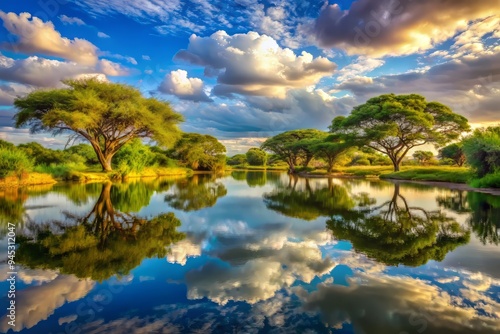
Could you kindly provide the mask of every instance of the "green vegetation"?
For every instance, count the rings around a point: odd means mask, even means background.
[[[416,160],[418,164],[423,165],[427,165],[433,161],[434,159],[435,161],[433,152],[427,151],[417,150],[419,151],[415,151],[412,156]]]
[[[13,174],[19,177],[21,177],[23,173],[27,173],[33,169],[33,162],[25,153],[21,151],[16,149],[0,148],[0,177],[4,177],[9,176]]]
[[[467,168],[441,166],[437,167],[426,167],[420,168],[416,167],[412,167],[402,171],[380,175],[381,178],[407,180],[430,181],[450,182],[459,183],[467,183],[471,177],[471,171]]]
[[[258,148],[252,148],[247,151],[246,156],[246,160],[250,166],[266,166],[267,162],[267,153],[264,151]]]
[[[452,163],[458,165],[456,166],[461,167],[465,164],[466,160],[466,157],[464,152],[462,143],[453,143],[439,150],[439,158],[443,160],[445,159],[449,159],[453,162]]]
[[[331,132],[344,137],[346,141],[354,143],[358,146],[367,146],[389,157],[393,165],[395,171],[399,171],[401,163],[407,154],[412,148],[431,143],[438,145],[443,145],[458,138],[461,133],[470,129],[466,118],[452,112],[450,108],[437,102],[427,102],[424,97],[415,94],[403,95],[388,94],[369,99],[365,104],[355,107],[348,117],[339,116],[334,119],[330,128]]]
[[[500,126],[490,127],[483,129],[476,129],[473,134],[464,139],[462,143],[467,162],[471,167],[475,174],[475,178],[471,181],[471,185],[477,187],[500,187]]]
[[[204,135],[193,133],[184,133],[181,138],[174,146],[169,153],[171,157],[179,160],[183,164],[193,169],[196,169],[212,171],[223,171],[225,167],[226,159],[225,155],[226,149],[215,137],[208,135]]]
[[[84,140],[89,142],[94,150],[103,171],[111,171],[113,158],[120,148],[135,138],[149,138],[164,146],[173,144],[180,134],[177,125],[182,119],[181,115],[173,111],[168,103],[152,98],[144,98],[138,89],[126,85],[99,81],[95,79],[69,80],[64,82],[69,88],[35,91],[22,98],[17,98],[14,103],[15,107],[20,111],[15,115],[16,127],[29,126],[32,133],[51,130],[54,135],[64,133],[72,133],[70,140]]]

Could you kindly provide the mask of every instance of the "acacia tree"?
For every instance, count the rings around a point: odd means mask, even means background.
[[[365,104],[355,107],[348,117],[339,116],[334,119],[330,128],[331,132],[343,135],[352,140],[358,141],[360,145],[364,145],[388,156],[391,160],[395,171],[399,171],[399,165],[410,149],[427,144],[433,144],[438,147],[458,138],[462,132],[470,131],[467,118],[454,113],[449,107],[437,102],[427,102],[424,97],[416,94],[404,95],[386,94],[368,100]]]
[[[35,91],[23,98],[17,98],[14,103],[19,112],[15,115],[16,127],[29,126],[32,133],[44,131],[52,131],[54,135],[65,133],[71,133],[68,143],[75,140],[86,140],[91,144],[104,171],[112,171],[112,158],[123,145],[135,138],[150,138],[162,145],[168,145],[175,141],[180,133],[177,124],[183,120],[182,116],[174,111],[167,102],[160,101],[154,98],[144,98],[137,89],[126,85],[99,81],[93,77],[89,79],[63,81],[69,88]]]
[[[439,158],[444,159],[451,159],[457,166],[461,167],[466,161],[465,153],[463,152],[462,145],[461,143],[455,143],[447,146],[443,148],[439,151]]]
[[[224,145],[219,142],[214,136],[191,133],[185,133],[172,149],[170,154],[173,158],[178,159],[183,163],[189,166],[193,169],[201,169],[214,171],[223,169],[225,165],[226,159],[225,155],[226,149]]]
[[[274,153],[279,160],[285,161],[288,165],[291,173],[295,173],[295,168],[301,161],[304,167],[306,167],[312,158],[313,154],[308,145],[301,141],[309,140],[316,138],[320,138],[324,136],[324,132],[314,129],[304,129],[302,130],[293,130],[282,133],[268,139],[261,145],[261,149],[270,152]]]
[[[415,151],[412,156],[413,156],[413,158],[417,160],[419,164],[425,165],[430,162],[434,155],[431,151],[426,151],[418,150],[420,151]]]

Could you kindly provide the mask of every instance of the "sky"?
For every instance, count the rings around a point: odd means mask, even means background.
[[[277,133],[298,128],[314,128],[325,130],[335,116],[349,114],[353,107],[361,104],[371,97],[386,93],[419,93],[429,100],[442,102],[469,119],[474,127],[500,123],[500,0],[343,0],[331,1],[309,0],[286,1],[276,0],[237,0],[231,1],[185,0],[24,0],[3,2],[0,11],[0,138],[16,143],[37,141],[49,147],[60,148],[67,142],[64,136],[54,137],[49,133],[31,135],[27,129],[14,129],[12,118],[16,111],[12,105],[14,99],[40,88],[64,87],[60,80],[90,76],[135,86],[146,96],[153,96],[171,103],[174,109],[185,116],[182,131],[209,134],[218,138],[227,148],[229,154],[243,153]]]

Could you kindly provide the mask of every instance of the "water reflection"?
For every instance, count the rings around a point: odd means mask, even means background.
[[[32,269],[38,268],[58,270],[64,274],[73,274],[80,278],[90,278],[94,280],[103,281],[114,275],[126,275],[134,268],[139,265],[144,258],[159,257],[165,257],[168,250],[167,246],[173,243],[183,239],[184,235],[176,230],[181,224],[173,213],[161,214],[151,218],[143,218],[136,215],[115,209],[115,206],[123,208],[122,196],[114,197],[120,199],[115,202],[112,197],[114,186],[110,183],[101,184],[101,192],[91,211],[83,216],[76,215],[70,212],[65,212],[66,217],[65,221],[53,221],[42,224],[28,224],[25,234],[18,237],[20,245],[17,251],[17,261],[21,264]],[[136,208],[145,203],[149,202],[149,198],[142,198],[144,187],[137,187],[137,184],[129,184],[124,192],[123,185],[117,185],[123,193],[136,194],[140,201]]]
[[[437,197],[437,201],[440,206],[458,213],[470,213],[467,222],[483,244],[493,244],[498,245],[500,238],[500,197],[482,193],[472,192],[468,192],[456,190],[445,196],[441,196]]]
[[[29,334],[65,332],[68,324],[75,326],[83,333],[148,333],[152,332],[263,333],[275,332],[296,333],[492,333],[500,331],[500,276],[487,268],[498,267],[498,249],[495,245],[495,197],[428,187],[400,185],[376,181],[295,178],[283,173],[235,172],[223,178],[200,174],[186,179],[144,180],[119,184],[57,185],[46,193],[25,192],[23,196],[4,196],[5,201],[20,201],[19,219],[31,218],[19,232],[23,234],[18,250],[19,270],[19,326],[16,330]],[[103,304],[102,290],[118,279],[127,284]],[[79,313],[78,306],[98,304],[93,315]],[[0,263],[0,278],[5,279],[6,272]],[[8,330],[7,322],[0,322],[0,330]]]
[[[390,265],[402,264],[412,266],[420,266],[431,260],[442,261],[447,253],[459,246],[468,243],[471,234],[453,218],[438,210],[431,211],[422,207],[415,206],[401,194],[400,185],[396,183],[391,199],[380,205],[367,207],[363,206],[359,209],[349,211],[345,214],[340,212],[330,218],[327,222],[327,226],[336,238],[350,241],[355,249],[380,262]]]
[[[185,211],[194,211],[214,206],[219,198],[224,196],[227,194],[227,190],[223,183],[216,181],[216,177],[211,174],[196,174],[188,178],[177,181],[174,186],[171,193],[167,194],[165,197],[165,201],[174,209]]]

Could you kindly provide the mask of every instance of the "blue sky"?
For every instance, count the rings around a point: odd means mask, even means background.
[[[35,140],[57,147],[65,142],[64,138],[53,138],[48,134],[32,136],[24,129],[12,129],[13,99],[38,88],[59,87],[61,79],[93,75],[112,81],[133,84],[145,94],[167,100],[187,118],[182,130],[214,135],[226,145],[230,154],[244,152],[251,146],[259,145],[265,138],[285,130],[311,127],[325,130],[333,117],[348,114],[353,107],[376,95],[384,93],[418,93],[446,104],[478,125],[499,121],[500,82],[500,0],[421,1],[401,0],[314,1],[310,0],[290,1],[235,0],[231,2],[199,0],[107,0],[27,0],[3,3],[0,17],[0,137],[17,143]]]

